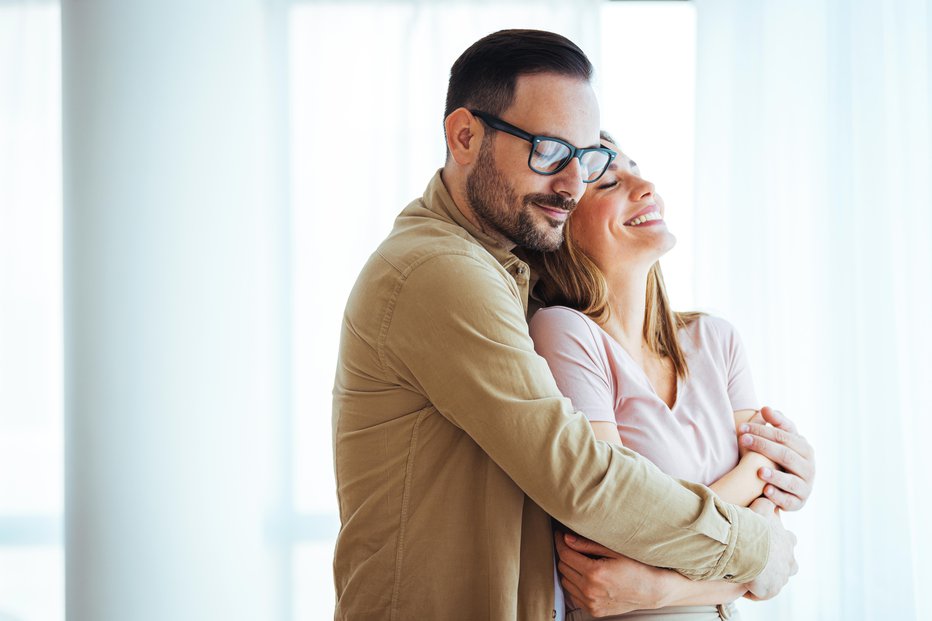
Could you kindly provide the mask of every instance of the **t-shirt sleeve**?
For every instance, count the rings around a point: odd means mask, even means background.
[[[760,407],[757,397],[748,360],[742,340],[736,329],[728,322],[719,318],[710,318],[720,342],[727,380],[727,390],[730,402],[734,411],[749,409],[756,409]]]
[[[530,323],[530,332],[536,350],[547,362],[562,394],[570,399],[575,409],[584,413],[590,421],[609,422],[615,423],[613,384],[604,346],[596,337],[589,320],[575,311],[561,307],[552,307],[539,310]]]

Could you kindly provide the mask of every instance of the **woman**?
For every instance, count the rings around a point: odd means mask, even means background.
[[[596,438],[636,450],[672,476],[708,485],[723,499],[746,507],[763,493],[764,484],[756,475],[760,467],[774,467],[774,463],[758,453],[739,450],[736,429],[756,416],[758,404],[739,336],[727,322],[699,313],[672,313],[657,260],[674,246],[676,240],[664,224],[664,205],[651,183],[641,177],[637,165],[622,153],[606,133],[602,144],[620,153],[604,176],[589,188],[565,227],[565,244],[558,251],[539,256],[542,278],[535,291],[547,306],[535,314],[529,327],[538,352],[547,359],[562,393],[589,417]],[[662,613],[638,611],[612,618],[638,619],[643,618],[708,619],[735,618],[735,609],[729,604],[747,591],[743,586],[727,583],[695,583],[669,571],[645,568],[640,578],[663,582]],[[572,580],[562,577],[570,611],[573,597],[580,598]],[[569,613],[568,619],[586,619],[582,609]],[[563,562],[561,572],[572,571]]]

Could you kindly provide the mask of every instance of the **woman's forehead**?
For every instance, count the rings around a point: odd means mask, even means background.
[[[630,157],[622,151],[617,144],[610,140],[603,139],[601,142],[602,146],[606,147],[613,150],[618,154],[611,164],[610,169],[617,169],[620,167],[628,168],[633,163]]]

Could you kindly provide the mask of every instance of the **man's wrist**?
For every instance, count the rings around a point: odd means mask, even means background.
[[[659,575],[652,583],[654,587],[651,596],[651,609],[663,608],[672,605],[672,602],[677,601],[677,595],[680,587],[684,582],[685,578],[672,570],[659,570]]]

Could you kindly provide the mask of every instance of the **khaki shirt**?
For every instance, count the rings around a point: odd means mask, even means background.
[[[750,511],[723,502],[704,486],[674,480],[632,451],[595,440],[588,422],[559,391],[546,362],[535,353],[526,322],[530,267],[472,225],[457,208],[437,172],[422,198],[411,203],[396,219],[393,230],[365,265],[348,300],[343,323],[333,402],[334,454],[341,527],[335,550],[336,619],[439,619],[543,620],[553,618],[553,550],[550,515],[581,534],[633,558],[655,566],[674,568],[691,578],[748,581],[762,570],[770,553],[767,522]]]

